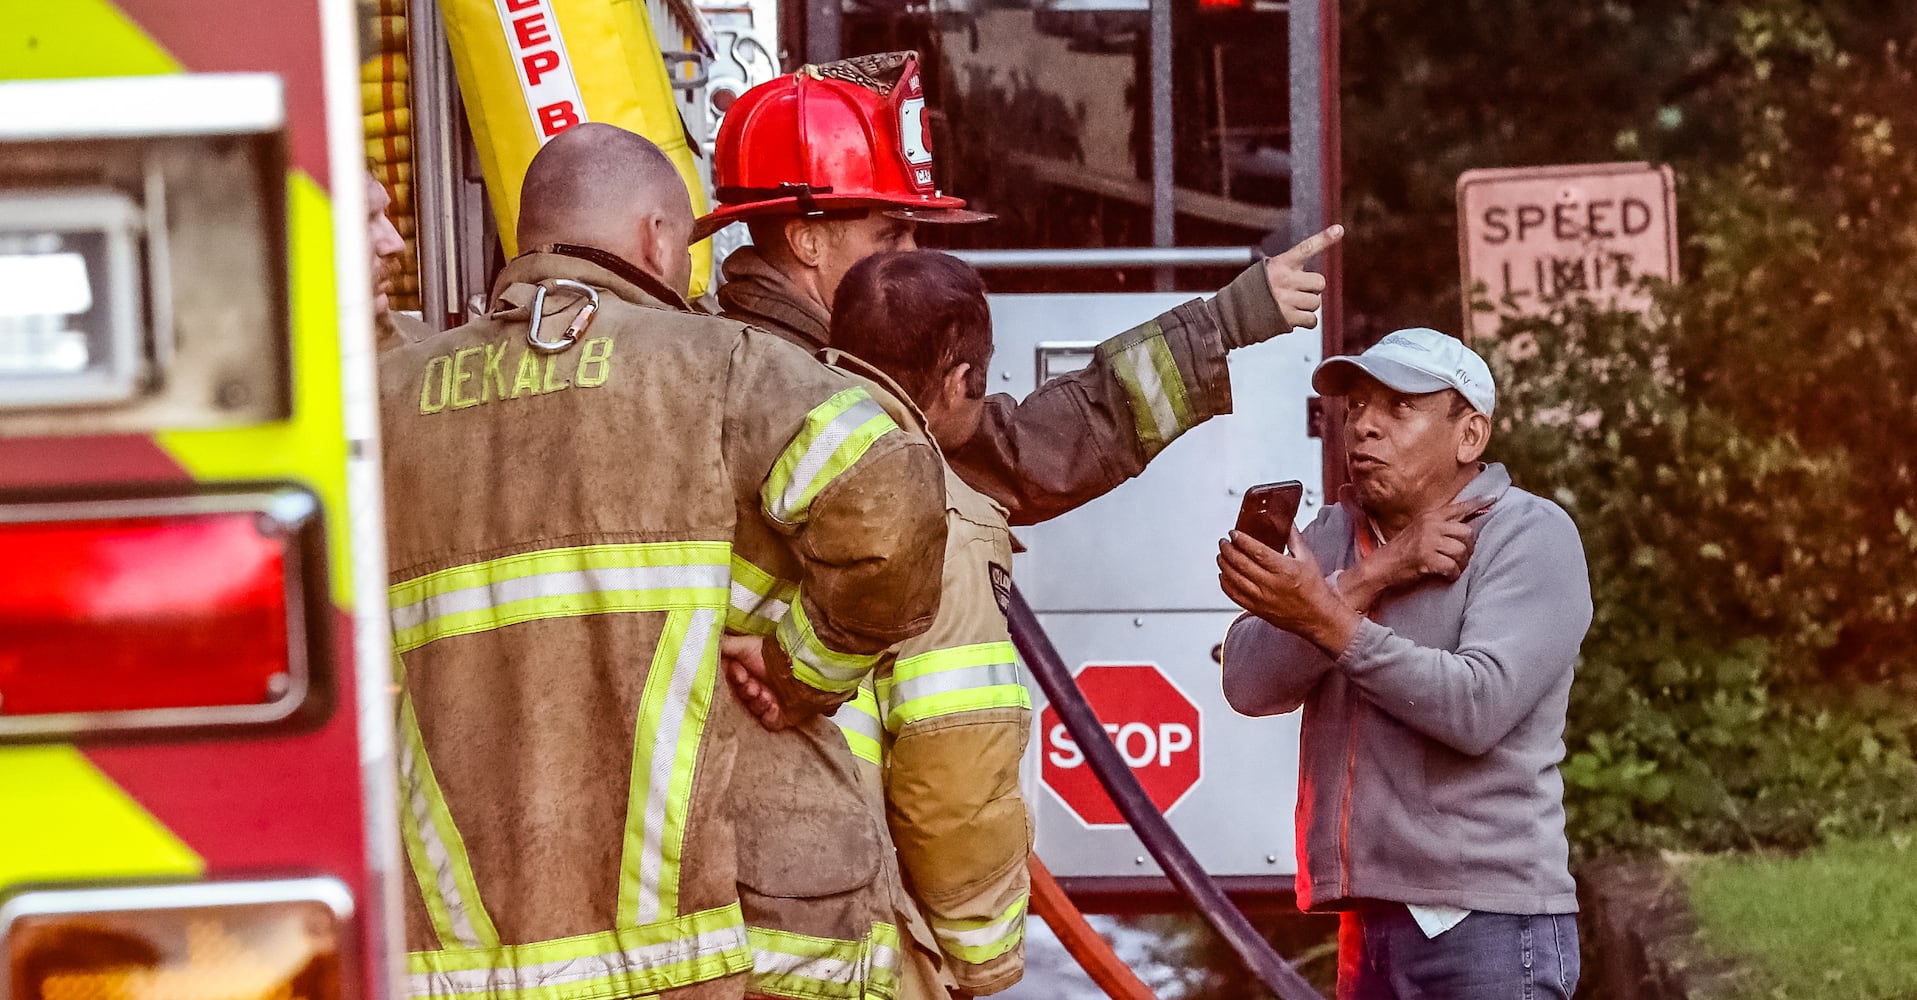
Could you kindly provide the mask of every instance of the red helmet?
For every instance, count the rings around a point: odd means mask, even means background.
[[[960,223],[990,220],[990,214],[966,211],[962,199],[942,195],[934,186],[930,132],[916,51],[871,55],[811,66],[749,89],[728,108],[715,143],[715,210],[698,221],[692,238],[696,241],[735,221],[764,216],[819,215],[831,209],[877,207],[894,216],[922,222]]]

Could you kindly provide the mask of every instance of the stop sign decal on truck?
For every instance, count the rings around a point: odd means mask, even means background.
[[[1092,663],[1085,666],[1076,676],[1078,686],[1119,752],[1160,812],[1168,812],[1196,786],[1201,775],[1202,731],[1199,708],[1153,664]],[[1040,714],[1042,784],[1082,823],[1090,827],[1123,826],[1123,818],[1052,706],[1047,705]]]

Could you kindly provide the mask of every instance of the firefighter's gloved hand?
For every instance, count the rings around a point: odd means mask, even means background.
[[[1272,296],[1290,329],[1315,329],[1327,281],[1323,274],[1305,269],[1309,260],[1338,243],[1346,232],[1342,225],[1333,225],[1310,237],[1288,250],[1264,261],[1265,276]]]
[[[852,692],[834,696],[800,683],[792,674],[790,659],[773,637],[722,636],[721,655],[726,676],[740,702],[768,730],[777,731],[801,725],[820,715],[829,715],[852,696]]]

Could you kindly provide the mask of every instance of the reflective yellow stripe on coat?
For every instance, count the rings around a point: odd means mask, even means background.
[[[796,524],[805,520],[812,501],[841,474],[854,465],[879,438],[899,428],[862,387],[854,387],[840,391],[809,412],[802,428],[781,454],[761,490],[765,513],[782,524]]]
[[[683,542],[576,546],[525,553],[439,571],[389,588],[395,648],[404,653],[443,638],[480,632],[526,621],[617,612],[646,612],[729,607],[731,581],[730,544],[723,542]]]
[[[1099,349],[1107,354],[1115,375],[1126,390],[1133,409],[1136,430],[1147,460],[1154,457],[1174,440],[1195,425],[1188,390],[1159,324],[1154,320],[1101,344]]]
[[[991,708],[1031,708],[1029,693],[1020,680],[1015,647],[1009,642],[999,641],[940,649],[899,660],[894,669],[885,701],[885,723],[888,731],[896,733],[908,724],[935,717]]]
[[[868,681],[858,689],[853,698],[829,718],[839,727],[846,739],[849,747],[855,756],[874,765],[879,765],[883,758],[883,728],[879,698]]]
[[[732,558],[731,604],[727,612],[726,627],[733,632],[751,635],[772,636],[797,599],[797,585],[780,579],[735,553]]]
[[[838,694],[853,690],[866,678],[881,658],[882,653],[854,654],[835,651],[820,640],[804,609],[803,600],[795,596],[787,615],[779,624],[776,634],[780,647],[791,657],[793,677],[818,690]]]
[[[523,622],[611,613],[667,613],[647,679],[634,738],[629,799],[617,890],[619,926],[604,932],[529,944],[503,945],[479,897],[476,879],[448,804],[434,780],[410,697],[401,694],[402,831],[410,862],[444,949],[410,955],[408,993],[415,996],[483,996],[519,1000],[574,1000],[647,994],[747,970],[753,962],[738,904],[687,915],[678,914],[678,880],[696,756],[715,688],[720,628],[732,604],[733,563],[729,542],[694,542],[575,546],[535,551],[438,571],[390,587],[397,677],[404,689],[405,664],[398,654],[450,637],[473,635]]]
[[[532,944],[483,949],[450,949],[409,955],[406,989],[408,996],[509,998],[513,1000],[574,1000],[640,996],[741,972],[751,967],[751,952],[737,903],[641,928],[627,928]]]
[[[751,992],[796,1000],[890,1000],[897,995],[900,938],[896,926],[877,922],[866,942],[844,941],[755,927],[748,930],[753,959]]]
[[[1004,912],[989,920],[947,920],[931,915],[930,922],[941,949],[958,960],[974,965],[986,963],[1012,950],[1023,938],[1025,916],[1030,896],[1021,894]]]

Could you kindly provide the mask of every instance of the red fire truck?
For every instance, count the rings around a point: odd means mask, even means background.
[[[396,831],[378,482],[370,391],[372,350],[357,33],[351,4],[315,0],[66,0],[7,4],[0,29],[0,959],[0,997],[381,997],[392,981]]]

